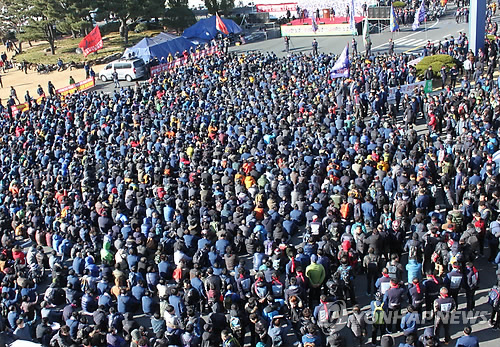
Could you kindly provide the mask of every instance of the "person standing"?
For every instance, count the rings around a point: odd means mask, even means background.
[[[353,313],[348,317],[347,326],[351,331],[354,334],[356,346],[363,346],[363,341],[367,333],[366,324],[366,320],[365,313],[361,311],[359,305],[354,305],[353,309]]]
[[[49,94],[51,97],[55,95],[55,87],[51,81],[49,81],[48,84],[48,90]]]
[[[354,37],[352,40],[352,52],[353,56],[356,56],[358,53],[357,46],[357,42]]]
[[[439,297],[434,301],[434,333],[437,338],[439,338],[440,330],[443,326],[445,338],[444,339],[446,344],[451,340],[450,329],[450,324],[451,314],[456,308],[456,304],[452,297],[448,297],[448,289],[445,287],[441,288]]]
[[[11,86],[10,93],[10,97],[15,100],[18,104],[20,103],[19,99],[18,99],[16,90]]]
[[[115,88],[119,88],[120,86],[119,80],[118,78],[118,74],[116,70],[116,68],[115,68],[112,74],[112,78],[115,85]]]
[[[382,293],[378,292],[375,295],[375,300],[372,301],[370,305],[371,306],[372,322],[372,332],[371,341],[372,345],[377,345],[377,336],[380,335],[381,339],[386,327],[385,322],[385,317],[387,314],[387,306],[383,300]]]
[[[318,43],[316,39],[314,37],[312,44],[312,52],[314,56],[317,56],[318,54]]]
[[[370,39],[366,44],[365,49],[365,56],[366,58],[370,58],[371,54],[372,43]]]
[[[86,76],[86,78],[87,80],[90,76],[90,66],[89,62],[85,62],[84,68]]]
[[[467,311],[473,310],[475,307],[475,303],[474,296],[475,298],[475,293],[479,286],[479,274],[477,270],[474,266],[472,262],[467,262],[466,267],[465,273],[466,279],[465,287],[466,291]]]
[[[73,77],[71,75],[69,78],[69,83],[70,85],[75,84],[75,81]]]
[[[346,7],[346,13],[345,22],[347,22],[349,18],[350,14],[350,8],[348,4]]]
[[[440,72],[441,77],[442,81],[442,89],[446,88],[445,87],[446,82],[447,78],[447,74],[446,67],[445,65],[442,65]]]
[[[3,83],[1,75],[0,76],[0,85],[2,89],[3,87]]]
[[[393,55],[394,53],[394,42],[391,37],[389,40],[389,55]]]
[[[310,305],[314,300],[319,301],[319,297],[321,292],[321,287],[325,279],[326,275],[325,269],[324,269],[323,265],[317,263],[318,258],[316,254],[311,255],[311,264],[307,266],[305,274],[309,281],[310,290],[309,297]]]
[[[285,49],[287,53],[289,52],[290,44],[290,38],[289,36],[285,36],[284,38],[285,44]]]

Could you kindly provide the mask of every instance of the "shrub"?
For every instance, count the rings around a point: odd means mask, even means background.
[[[396,1],[394,2],[393,3],[393,7],[396,8],[401,8],[406,6],[407,4],[405,2],[401,1]]]
[[[134,31],[138,33],[144,32],[144,31],[148,30],[148,24],[144,22],[143,22],[136,24]]]
[[[453,67],[456,63],[455,59],[449,55],[441,54],[439,55],[429,56],[424,58],[416,65],[417,73],[417,78],[423,78],[424,73],[430,65],[436,77],[440,71],[442,66],[445,65],[449,69]]]

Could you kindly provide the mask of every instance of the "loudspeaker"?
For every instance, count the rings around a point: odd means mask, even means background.
[[[378,6],[376,7],[369,7],[368,10],[368,18],[371,19],[389,19],[390,17],[390,7],[388,6]]]

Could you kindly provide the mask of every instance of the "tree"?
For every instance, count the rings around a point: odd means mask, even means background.
[[[97,0],[64,0],[60,2],[64,12],[64,20],[58,23],[58,29],[64,32],[71,32],[74,38],[79,34],[85,35],[92,30],[93,26],[92,19],[90,13],[92,11],[97,7]]]
[[[23,31],[23,27],[24,27],[28,20],[26,12],[26,6],[25,4],[15,0],[4,0],[0,2],[0,7],[4,9],[0,14],[0,34],[4,37],[8,37],[13,35],[19,40],[17,46],[15,41],[13,40],[14,47],[20,54],[22,51],[22,42],[19,38],[19,34]]]
[[[120,22],[120,33],[126,45],[128,42],[128,21],[134,21],[140,17],[144,19],[149,19],[158,17],[164,14],[165,10],[165,6],[163,1],[155,0],[98,0],[98,7],[116,15]]]
[[[28,18],[28,24],[24,27],[24,31],[19,35],[20,39],[29,40],[47,40],[51,49],[51,53],[55,54],[56,25],[60,20],[59,18],[63,17],[64,10],[61,3],[56,0],[28,0],[25,2],[26,6],[26,13]]]
[[[166,12],[164,19],[165,25],[170,28],[175,29],[178,33],[182,31],[192,25],[196,23],[196,19],[194,13],[188,7],[184,6],[179,6],[177,7],[169,8]]]
[[[230,11],[234,8],[234,0],[205,0],[205,4],[210,14],[215,14],[216,12],[220,12],[224,14],[224,15],[228,15]]]

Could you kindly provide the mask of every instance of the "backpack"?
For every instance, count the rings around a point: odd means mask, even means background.
[[[203,267],[207,264],[208,258],[208,253],[202,249],[198,249],[193,256],[193,260],[192,258],[193,263],[196,263]]]
[[[372,273],[377,272],[378,272],[378,268],[379,266],[377,256],[373,255],[369,255],[368,257],[369,261],[367,267],[368,272]]]
[[[409,253],[408,258],[410,259],[419,257],[418,256],[418,247],[417,249],[416,245],[412,244],[409,248]]]
[[[283,286],[280,282],[276,281],[273,281],[272,286],[272,292],[274,297],[282,297],[283,295]]]
[[[211,289],[207,291],[207,298],[209,303],[214,303],[219,301],[220,299],[220,295],[217,290]]]
[[[433,263],[437,263],[440,258],[440,256],[438,252],[434,251],[431,256],[431,259]]]
[[[374,305],[375,307],[373,313],[373,320],[372,318],[373,324],[379,325],[381,325],[385,324],[385,312],[383,308],[384,304],[384,302],[382,302],[380,306]]]
[[[392,279],[396,279],[397,277],[397,266],[392,264],[390,264],[387,268],[389,276]]]
[[[490,290],[488,297],[488,304],[490,304],[493,308],[497,309],[499,307],[500,299],[500,294],[498,290],[498,288],[494,287]]]
[[[474,267],[473,266],[471,270],[473,273],[471,277],[471,281],[469,285],[471,288],[472,289],[476,289],[479,285],[480,280],[479,279],[479,275],[477,269]]]
[[[391,283],[389,282],[381,282],[380,285],[380,290],[381,294],[385,295],[384,294],[388,291],[386,290],[390,289]]]
[[[241,326],[241,322],[239,318],[240,317],[233,316],[235,317],[231,317],[230,322],[230,326],[232,331],[236,333],[237,332],[241,332],[242,328]]]
[[[340,277],[342,281],[344,281],[345,284],[348,285],[351,283],[352,277],[350,271],[351,273],[351,266],[343,267],[345,266],[342,266],[340,272]]]
[[[347,219],[349,217],[350,213],[350,204],[346,202],[347,203],[342,204],[340,208],[340,214],[342,218],[343,219]]]
[[[240,281],[242,289],[246,292],[250,291],[251,287],[251,280],[250,278],[246,278]]]

